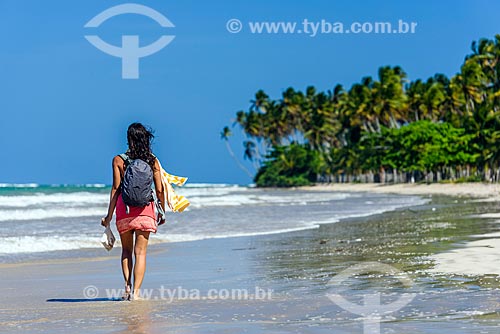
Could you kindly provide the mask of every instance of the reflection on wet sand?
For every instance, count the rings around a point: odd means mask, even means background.
[[[132,333],[147,334],[151,333],[151,315],[153,308],[150,301],[144,300],[140,300],[136,301],[126,301],[119,303],[122,316],[122,323],[127,327],[116,333]]]

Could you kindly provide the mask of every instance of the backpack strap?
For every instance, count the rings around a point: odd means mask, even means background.
[[[123,159],[125,164],[125,168],[126,168],[132,163],[132,159],[125,153],[121,154],[119,154],[120,158],[122,158]]]
[[[119,156],[124,162],[125,171],[126,170],[128,166],[132,163],[132,159],[125,153],[121,153],[123,154],[119,154]],[[126,213],[128,216],[129,212],[129,207],[130,206],[126,205]],[[120,186],[120,190],[123,185],[123,180],[122,179]]]

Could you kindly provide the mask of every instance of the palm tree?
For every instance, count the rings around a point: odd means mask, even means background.
[[[399,128],[399,121],[405,121],[403,118],[406,100],[406,96],[404,92],[404,84],[406,77],[406,73],[398,66],[393,68],[386,66],[379,69],[378,77],[379,81],[375,81],[373,85],[373,97],[374,105],[373,109],[385,126]]]
[[[227,149],[232,158],[234,159],[237,164],[246,174],[252,178],[253,178],[253,174],[237,159],[229,143],[229,137],[233,135],[229,127],[225,126],[221,132],[220,135],[222,140],[223,139],[224,141]]]
[[[422,98],[425,93],[426,87],[425,83],[422,80],[418,79],[411,82],[407,85],[406,92],[408,99],[407,111],[408,115],[408,119],[414,121],[418,121],[424,118],[422,111]]]

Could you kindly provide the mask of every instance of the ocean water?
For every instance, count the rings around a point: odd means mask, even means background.
[[[151,237],[151,243],[190,241],[212,238],[221,238],[279,233],[318,228],[320,224],[331,224],[346,218],[366,216],[409,206],[423,204],[426,200],[416,196],[402,196],[398,195],[308,191],[300,190],[259,189],[251,187],[222,184],[191,184],[177,189],[178,193],[186,196],[192,204],[184,213],[167,213],[167,223],[159,227],[157,234]],[[102,248],[99,242],[103,229],[100,225],[100,218],[106,214],[109,197],[109,187],[101,184],[76,185],[0,184],[0,262],[6,262],[15,257],[18,261],[24,255],[43,253],[56,257],[66,251]],[[116,228],[113,219],[112,227],[116,235]]]

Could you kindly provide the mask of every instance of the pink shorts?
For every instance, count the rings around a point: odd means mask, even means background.
[[[138,230],[151,232],[156,233],[157,229],[156,215],[155,212],[154,203],[151,202],[150,204],[142,208],[140,207],[129,207],[129,214],[126,213],[126,208],[120,193],[116,206],[116,224],[118,232],[121,234],[131,230]]]
[[[124,218],[116,222],[117,229],[120,235],[121,234],[131,230],[135,230],[146,231],[156,233],[157,229],[157,225],[156,220],[152,218],[147,216],[138,216],[134,217]]]

